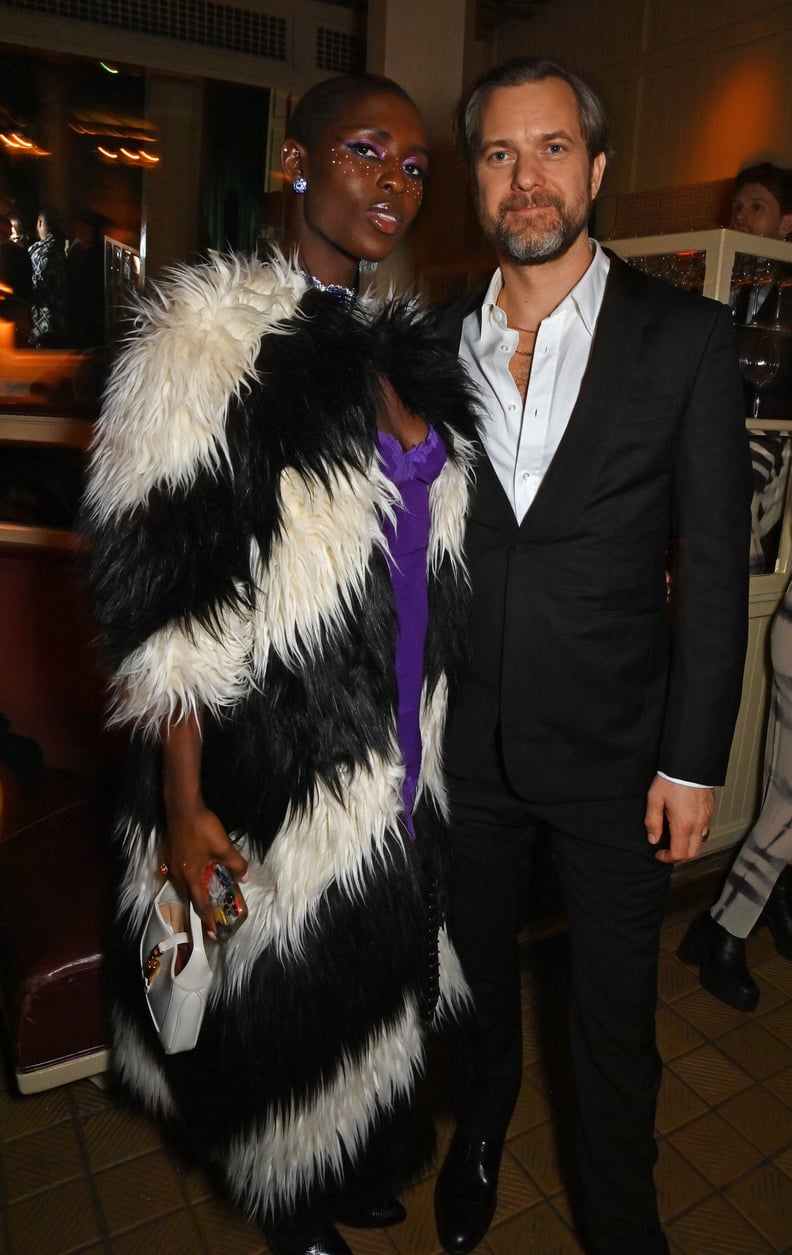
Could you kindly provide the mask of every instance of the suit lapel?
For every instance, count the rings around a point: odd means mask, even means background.
[[[518,524],[512,507],[497,475],[484,449],[481,446],[475,469],[476,478],[475,489],[471,499],[470,514],[471,521],[497,529],[507,534],[517,534]]]
[[[536,496],[521,525],[521,535],[528,538],[569,532],[580,517],[607,452],[611,432],[621,415],[616,401],[638,355],[645,324],[644,306],[632,280],[641,278],[619,259],[612,257],[602,305],[595,330],[589,360],[568,425]]]
[[[476,482],[470,505],[470,515],[471,521],[509,533],[516,534],[518,525],[508,498],[483,447],[479,445],[476,467]],[[475,310],[480,310],[488,282],[474,293],[470,293],[434,311],[435,325],[440,335],[454,351],[458,353],[463,323],[466,316]]]

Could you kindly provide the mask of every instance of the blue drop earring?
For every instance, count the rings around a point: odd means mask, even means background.
[[[306,180],[301,174],[293,180],[293,189],[296,194],[301,195],[305,193],[308,185]]]

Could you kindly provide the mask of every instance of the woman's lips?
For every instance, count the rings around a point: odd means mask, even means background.
[[[396,233],[401,225],[401,218],[391,210],[388,206],[382,205],[378,205],[370,208],[368,212],[369,219],[377,230],[386,235],[392,235]]]

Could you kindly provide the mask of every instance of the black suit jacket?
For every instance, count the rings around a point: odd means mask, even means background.
[[[582,389],[562,441],[525,519],[520,526],[483,451],[468,525],[467,550],[474,593],[472,659],[448,724],[446,766],[457,775],[468,775],[483,739],[500,735],[507,774],[518,794],[537,801],[605,798],[643,793],[656,771],[705,785],[723,782],[740,695],[747,629],[750,475],[740,382],[729,310],[715,302],[690,296],[613,259]],[[463,317],[482,302],[482,292],[450,306],[439,318],[444,334],[458,346]],[[666,565],[670,541],[677,553],[671,607],[666,600]]]

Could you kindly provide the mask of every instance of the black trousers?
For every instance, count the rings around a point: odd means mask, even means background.
[[[534,804],[519,797],[506,779],[496,747],[477,766],[475,778],[449,777],[452,824],[452,886],[449,928],[474,996],[475,1015],[459,1035],[453,1066],[457,1126],[475,1138],[504,1135],[515,1105],[522,1078],[520,975],[518,933],[525,914],[526,870],[536,838],[543,834],[550,840],[566,901],[570,948],[569,1032],[577,1095],[577,1151],[587,1237],[597,1255],[657,1255],[668,1250],[658,1219],[653,1173],[656,1156],[654,1117],[662,1067],[654,1039],[659,936],[667,896],[669,869],[655,859],[644,829],[645,796],[606,801]]]

